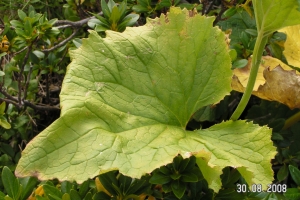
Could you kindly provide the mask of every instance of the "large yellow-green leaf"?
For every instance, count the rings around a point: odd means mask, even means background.
[[[211,188],[217,191],[221,188],[220,174],[223,167],[230,166],[238,168],[249,183],[261,183],[265,187],[273,178],[270,160],[276,154],[270,138],[271,132],[268,128],[241,121],[231,121],[216,125],[206,130],[186,131],[185,127],[195,111],[204,106],[220,101],[231,89],[230,85],[232,73],[230,59],[225,41],[225,35],[217,28],[212,26],[213,20],[179,8],[173,8],[168,15],[147,22],[145,26],[127,29],[122,33],[107,31],[107,37],[103,39],[92,30],[88,39],[84,39],[81,48],[71,52],[72,62],[68,67],[61,94],[61,117],[30,142],[24,151],[16,170],[18,176],[34,175],[42,179],[58,178],[60,180],[74,180],[80,182],[109,170],[118,169],[123,174],[138,178],[156,168],[171,162],[176,155],[181,154],[185,158],[196,154],[199,166],[203,170],[211,170],[213,174],[205,174]],[[204,158],[206,163],[200,163]]]
[[[290,0],[286,1],[280,0],[252,0],[254,8],[258,31],[258,32],[262,31],[267,35],[284,27],[289,26],[300,24],[299,0]]]

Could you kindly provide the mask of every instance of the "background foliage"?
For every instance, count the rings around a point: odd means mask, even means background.
[[[255,20],[251,1],[208,0],[198,1],[172,1],[164,0],[160,1],[142,0],[122,2],[116,1],[119,6],[111,1],[89,0],[78,1],[74,0],[45,1],[33,0],[24,2],[20,0],[1,0],[0,5],[0,57],[1,61],[0,78],[0,165],[1,172],[0,191],[0,199],[138,199],[271,199],[300,199],[300,173],[299,169],[300,149],[298,143],[300,139],[299,107],[295,106],[291,109],[285,105],[277,102],[272,102],[253,96],[241,118],[272,128],[272,139],[277,149],[277,154],[272,161],[274,176],[274,184],[283,189],[284,183],[287,187],[287,192],[237,192],[237,184],[247,184],[235,168],[224,168],[221,176],[222,184],[222,189],[217,193],[208,188],[208,184],[203,178],[203,174],[195,169],[194,158],[184,159],[179,156],[170,164],[155,170],[151,175],[136,179],[124,176],[116,171],[109,172],[87,181],[80,185],[65,181],[49,180],[41,183],[35,177],[17,178],[12,174],[21,156],[21,152],[29,141],[59,117],[60,113],[59,100],[59,95],[66,68],[70,61],[69,50],[78,48],[81,44],[81,38],[85,38],[89,35],[88,30],[95,29],[101,36],[105,38],[105,30],[123,31],[126,26],[141,26],[145,24],[147,16],[153,18],[167,12],[170,6],[176,6],[189,9],[195,9],[203,15],[216,17],[214,24],[218,26],[226,33],[230,34],[228,42],[231,50],[232,68],[242,68],[247,65],[252,54],[257,36]],[[220,103],[202,108],[195,113],[188,123],[187,129],[192,130],[209,127],[224,120],[228,120],[241,98],[241,94],[233,90],[230,96],[226,96]],[[284,31],[275,31],[268,37],[267,44],[264,50],[264,55],[280,59],[284,63],[298,71],[298,65],[287,62],[289,55],[284,53],[290,44],[285,43],[288,32]],[[294,91],[298,90],[297,84]]]

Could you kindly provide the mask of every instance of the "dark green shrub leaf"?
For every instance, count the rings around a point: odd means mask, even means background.
[[[71,200],[70,195],[68,193],[64,193],[66,194],[63,194],[62,199],[63,200]]]
[[[61,184],[61,191],[63,194],[66,193],[70,193],[71,189],[73,189],[73,184],[71,182],[67,181],[63,181]]]
[[[282,181],[286,179],[289,173],[289,171],[288,166],[284,164],[279,170],[277,174],[277,177],[278,181]]]
[[[47,197],[51,200],[61,200],[62,196],[62,194],[56,187],[45,184],[46,185],[43,185],[44,192]]]
[[[38,181],[35,177],[27,177],[23,178],[20,178],[19,181],[22,186],[22,190],[21,197],[23,199],[27,199],[29,197],[33,190],[36,185],[37,185]]]
[[[166,166],[162,166],[162,168],[161,166],[159,170],[161,170],[159,171],[166,175],[170,175],[172,173],[170,169],[171,168],[169,168]]]
[[[177,173],[179,174],[175,173],[173,174],[170,175],[170,176],[173,180],[177,180],[180,179],[181,175],[182,174]]]
[[[160,172],[157,172],[153,174],[149,181],[150,183],[155,184],[165,184],[171,181],[172,180],[170,176],[171,175],[166,175]]]
[[[83,200],[92,200],[92,196],[91,192],[88,192],[84,198]]]
[[[186,189],[186,187],[185,183],[182,182],[178,180],[177,181],[173,181],[171,185],[172,189],[173,192],[178,199],[181,199],[182,195],[183,196]]]
[[[18,180],[13,174],[8,167],[4,166],[3,170],[2,171],[2,182],[5,189],[8,195],[14,199],[18,199],[19,198],[21,193],[19,181]]]
[[[71,189],[70,192],[70,196],[71,200],[82,200],[82,199],[77,191],[73,189]]]
[[[288,188],[286,192],[285,191],[284,196],[288,198],[290,200],[299,200],[300,198],[300,190],[297,188]]]
[[[187,182],[197,182],[198,180],[198,178],[196,174],[189,172],[182,174],[182,177],[181,175],[180,181]]]
[[[242,193],[237,193],[235,189],[228,189],[224,190],[220,190],[219,192],[214,199],[217,200],[223,200],[227,199],[234,200],[238,200],[245,199],[244,194]]]
[[[86,196],[86,195],[89,190],[89,186],[90,180],[87,180],[83,182],[80,186],[79,191],[79,195],[82,197]]]
[[[300,186],[300,170],[298,168],[291,165],[289,165],[289,171],[292,178],[297,185]]]
[[[97,193],[93,196],[93,200],[111,200],[111,197],[104,192],[99,192]]]

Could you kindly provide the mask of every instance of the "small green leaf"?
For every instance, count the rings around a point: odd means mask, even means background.
[[[170,175],[172,173],[170,169],[171,168],[169,168],[166,166],[162,166],[162,168],[161,166],[159,170],[161,170],[159,171],[166,175]]]
[[[229,52],[229,56],[230,54],[231,61],[235,61],[237,57],[237,51],[234,49],[230,49]]]
[[[3,152],[8,155],[12,158],[16,155],[15,154],[14,150],[10,144],[8,144],[0,142],[0,148],[2,151]],[[1,126],[1,121],[0,124]]]
[[[62,200],[71,200],[71,198],[69,194],[68,193],[65,193],[64,195],[63,193]]]
[[[108,1],[107,5],[110,11],[111,14],[113,9],[115,6],[116,8],[116,3],[112,0],[108,0]]]
[[[37,50],[34,50],[32,53],[36,55],[39,59],[41,59],[45,57],[45,53],[41,51]]]
[[[257,37],[258,34],[256,29],[245,29],[245,32],[249,34],[250,35],[255,36],[253,37]]]
[[[92,200],[92,196],[91,192],[88,192],[85,196],[83,200]]]
[[[93,29],[94,29],[96,25],[100,24],[100,20],[98,19],[93,18],[88,21],[88,26]]]
[[[126,1],[121,1],[123,2],[119,5],[118,9],[119,7],[120,19],[123,19],[126,14],[127,5],[127,1],[125,0]]]
[[[155,184],[165,184],[171,181],[172,180],[171,177],[160,172],[157,172],[153,174],[149,181],[150,183]]]
[[[25,17],[27,17],[26,13],[23,11],[19,9],[18,11],[18,15],[21,20],[24,21]]]
[[[11,19],[10,24],[16,28],[23,28],[24,24],[21,22],[17,20],[12,20]]]
[[[6,102],[4,100],[0,105],[0,115],[4,115],[5,113],[6,106]]]
[[[299,186],[300,186],[300,170],[292,165],[289,165],[289,168],[290,174],[295,183]]]
[[[118,185],[118,180],[116,179],[116,175],[117,171],[111,171],[100,175],[99,178],[99,179],[103,186],[110,194],[115,195],[119,195],[116,192],[114,187],[112,186],[114,185]]]
[[[110,9],[109,9],[107,4],[105,0],[101,0],[101,6],[104,17],[108,19],[110,18],[111,13]]]
[[[288,166],[284,164],[279,170],[277,174],[277,177],[278,181],[282,181],[286,179],[289,173],[289,171]]]
[[[299,200],[300,198],[300,189],[296,188],[288,188],[286,192],[282,194],[290,200]]]
[[[107,30],[108,30],[110,29],[106,27],[101,25],[96,25],[95,30],[95,31],[99,32],[103,32]]]
[[[181,175],[182,174],[173,173],[175,174],[171,174],[170,176],[173,180],[177,180],[180,179]]]
[[[121,190],[123,194],[125,194],[127,190],[130,186],[132,182],[132,178],[125,176],[121,174],[119,174],[119,176],[118,181],[120,186],[120,190]]]
[[[22,199],[27,199],[29,197],[33,190],[36,185],[37,185],[38,181],[35,177],[27,177],[23,178],[19,178],[19,181],[22,186],[22,191],[21,195]]]
[[[109,19],[109,20],[111,24],[114,23],[118,23],[120,19],[121,15],[121,13],[119,13],[119,10],[117,6],[114,6],[112,9],[111,15]]]
[[[73,189],[72,190],[71,188],[70,193],[71,200],[82,200],[82,199],[77,191]]]
[[[131,187],[126,191],[127,196],[129,194],[135,194],[139,195],[143,193],[147,193],[145,192],[149,190],[147,189],[150,189],[151,185],[149,182],[150,176],[144,176],[140,179],[134,179],[133,183],[129,186]]]
[[[283,137],[280,133],[274,132],[272,134],[272,138],[270,139],[275,140],[281,140],[281,141],[285,139]]]
[[[86,196],[86,195],[89,190],[89,186],[90,180],[87,180],[83,182],[80,186],[79,191],[79,195],[82,197]]]
[[[183,160],[183,159],[181,155],[177,155],[179,156],[176,156],[173,160],[172,164],[175,171],[179,171],[179,169],[180,165]]]
[[[149,8],[147,7],[145,7],[141,5],[135,5],[132,7],[133,11],[136,11],[134,12],[139,13],[148,12],[149,10]]]
[[[100,192],[96,193],[93,197],[93,199],[98,200],[98,199],[101,200],[111,200],[111,197],[104,192]],[[75,200],[77,200],[76,198]]]
[[[43,185],[44,192],[47,197],[51,200],[61,200],[62,196],[62,194],[56,187],[48,185]]]
[[[233,69],[237,68],[241,68],[245,67],[248,63],[248,60],[246,59],[239,59],[241,60],[237,60],[233,62],[232,67]]]
[[[238,200],[245,199],[245,197],[243,193],[239,193],[234,189],[223,189],[222,191],[221,189],[214,199],[217,200],[221,200],[225,199],[224,200],[228,199],[233,200]],[[276,199],[271,199],[274,200]],[[269,200],[271,200],[270,198]]]
[[[67,181],[63,181],[61,184],[61,191],[63,194],[66,193],[70,193],[71,190],[73,185],[71,182]]]
[[[198,180],[198,179],[197,175],[191,172],[189,172],[182,174],[182,175],[180,179],[180,181],[185,182],[197,182]]]
[[[5,189],[8,195],[14,199],[18,199],[19,198],[21,193],[20,186],[18,179],[16,178],[8,167],[4,166],[3,170],[2,171],[2,182]]]
[[[75,48],[79,48],[82,44],[82,39],[78,38],[75,38],[72,40],[73,44],[77,47]]]
[[[181,199],[184,194],[184,193],[186,189],[186,185],[182,182],[178,180],[177,181],[173,181],[171,186],[172,188],[172,190],[175,195],[178,199]]]
[[[234,15],[234,13],[235,15],[237,11],[236,7],[232,7],[232,8],[227,9],[223,14],[224,17],[228,18]]]

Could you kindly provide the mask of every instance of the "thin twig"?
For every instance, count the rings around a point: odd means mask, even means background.
[[[31,63],[30,64],[30,68],[28,73],[27,78],[24,89],[24,91],[23,102],[27,97],[27,92],[30,80],[31,72],[32,74],[32,69],[33,67]]]
[[[28,117],[29,115],[29,117],[34,125],[35,125],[36,128],[37,126],[37,125],[35,121],[31,116],[27,110],[25,111],[27,115]]]
[[[56,106],[40,105],[36,105],[31,103],[30,101],[24,100],[24,105],[25,105],[37,110],[42,110],[55,111],[59,111],[60,109],[60,108]]]
[[[206,10],[205,8],[204,15],[207,15],[209,13],[213,6],[215,2],[215,0],[214,0],[210,2],[208,7]]]
[[[13,53],[13,56],[17,55],[17,54],[21,53],[27,49],[29,47],[27,46],[17,52]]]
[[[69,41],[75,36],[79,29],[75,29],[73,33],[67,38],[56,45],[48,49],[44,49],[40,51],[45,52],[49,52],[54,50],[58,48],[63,46],[64,45]]]
[[[64,20],[59,20],[54,23],[54,26],[59,29],[70,27],[76,28],[80,28],[85,24],[91,19],[96,18],[93,16],[86,18],[79,21],[73,22],[74,21]],[[103,15],[103,12],[101,12],[96,15]]]
[[[223,14],[227,9],[227,8],[223,3],[222,1],[221,8],[221,9],[214,21],[213,24],[214,27],[221,19]]]
[[[50,102],[49,89],[49,78],[47,73],[46,78],[46,103],[49,103]]]
[[[12,100],[4,98],[0,98],[1,101],[5,101],[6,103],[10,103],[14,105],[19,108],[19,107],[18,103]]]
[[[10,95],[6,92],[2,86],[0,88],[1,88],[0,91],[4,96],[13,101],[16,102],[18,101],[18,99]]]
[[[25,56],[22,64],[20,68],[21,68],[20,73],[19,71],[18,84],[18,90],[19,88],[18,95],[18,99],[19,107],[23,106],[22,105],[22,101],[21,97],[22,93],[22,83],[21,83],[23,75],[24,69],[29,57],[29,54],[31,51],[33,43],[29,45]]]
[[[60,59],[57,63],[56,66],[60,66],[60,64],[61,64],[63,60],[66,56],[68,52],[68,49],[66,49]],[[61,68],[60,67],[60,69],[61,69]]]
[[[12,103],[14,105],[18,108],[22,108],[23,105],[31,107],[31,108],[39,110],[46,110],[51,111],[58,110],[56,111],[60,110],[60,108],[56,106],[50,106],[42,104],[40,105],[35,105],[29,101],[27,100],[23,100],[22,103],[21,107],[18,103],[18,99],[10,95],[2,88],[0,91],[6,98],[0,98],[0,100],[4,101],[8,103]]]

